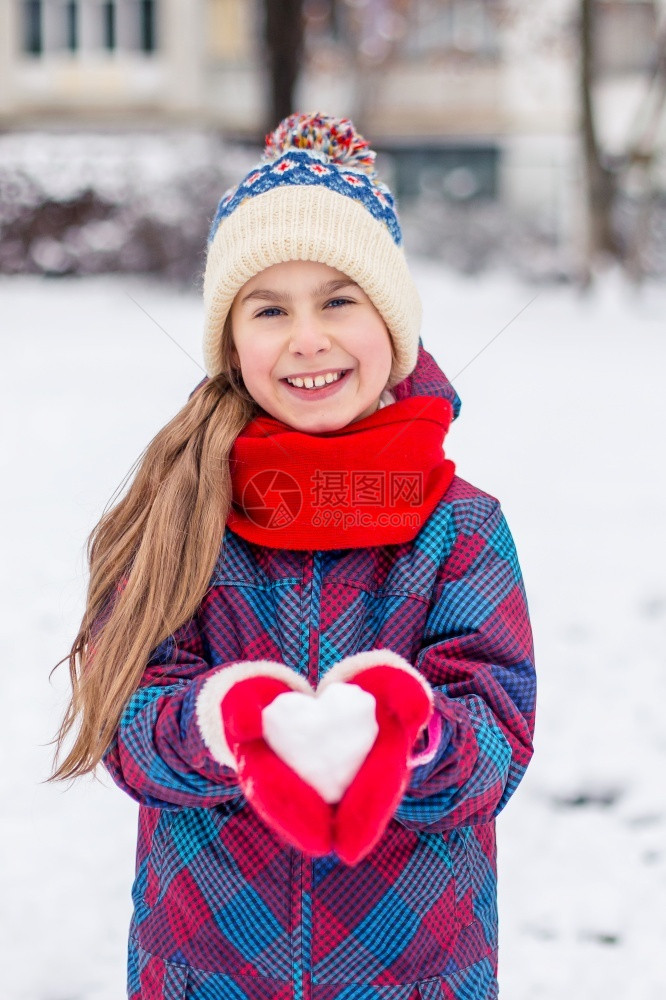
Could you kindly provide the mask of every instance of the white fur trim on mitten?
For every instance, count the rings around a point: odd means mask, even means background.
[[[236,762],[225,737],[220,708],[223,698],[235,683],[253,677],[272,677],[283,681],[293,690],[313,695],[313,691],[307,680],[283,664],[275,661],[260,660],[238,662],[221,667],[203,685],[196,700],[196,719],[203,741],[215,759],[221,764],[236,769]]]
[[[327,685],[340,682],[347,682],[363,671],[376,666],[390,666],[395,667],[411,675],[421,684],[432,705],[434,705],[434,696],[430,684],[408,661],[398,654],[387,649],[365,651],[345,657],[334,665],[319,684],[318,690],[322,691]]]

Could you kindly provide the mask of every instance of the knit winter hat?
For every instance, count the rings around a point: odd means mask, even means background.
[[[211,224],[204,281],[205,328],[203,350],[207,373],[213,378],[220,370],[219,347],[224,323],[236,293],[253,276],[275,264],[293,260],[317,261],[339,270],[361,286],[383,318],[392,337],[395,357],[388,385],[393,386],[409,375],[416,365],[421,315],[421,301],[408,269],[402,246],[402,235],[391,190],[378,179],[374,166],[376,154],[347,118],[340,119],[318,114],[295,114],[285,119],[267,139],[262,159],[240,183],[223,195]]]

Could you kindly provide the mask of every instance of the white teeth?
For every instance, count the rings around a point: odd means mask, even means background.
[[[287,377],[287,382],[297,387],[305,387],[309,389],[316,387],[318,388],[326,384],[329,384],[339,379],[343,372],[341,370],[334,373],[330,372],[325,375],[319,375],[314,378],[307,376],[303,378],[298,377],[292,378]]]

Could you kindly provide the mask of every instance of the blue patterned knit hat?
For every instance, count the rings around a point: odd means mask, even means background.
[[[389,386],[403,380],[416,365],[421,312],[420,299],[408,270],[402,247],[402,235],[393,197],[388,187],[378,179],[374,165],[376,154],[350,121],[317,114],[296,114],[285,119],[267,139],[262,159],[237,186],[224,193],[210,227],[204,286],[205,310],[204,358],[209,376],[221,371],[221,337],[224,323],[236,293],[249,279],[271,265],[294,259],[317,261],[338,269],[360,284],[386,322],[394,347],[394,359]]]
[[[328,118],[318,115],[293,115],[283,121],[267,139],[261,163],[236,186],[225,193],[220,202],[209,232],[208,244],[212,243],[219,224],[247,199],[284,185],[313,185],[323,187],[359,201],[373,216],[387,227],[396,245],[402,245],[402,235],[391,190],[378,179],[374,165],[376,154],[365,139],[356,133],[351,120]]]

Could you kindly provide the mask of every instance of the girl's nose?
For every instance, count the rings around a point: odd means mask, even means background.
[[[312,317],[305,317],[294,321],[290,334],[290,343],[289,348],[291,353],[302,355],[313,355],[330,348],[330,340],[325,331],[324,325],[319,319]]]

